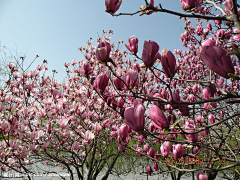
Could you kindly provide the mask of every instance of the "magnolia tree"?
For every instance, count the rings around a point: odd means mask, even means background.
[[[158,44],[151,40],[145,41],[142,52],[138,53],[138,39],[134,36],[130,37],[126,46],[133,59],[124,59],[119,53],[120,49],[115,49],[107,37],[100,40],[95,52],[87,52],[86,61],[93,69],[101,67],[94,81],[94,76],[91,82],[96,91],[101,92],[101,97],[107,99],[108,105],[124,119],[127,126],[131,128],[132,132],[126,130],[124,134],[129,138],[122,139],[119,144],[132,149],[140,156],[147,156],[153,161],[153,165],[147,167],[146,172],[151,175],[152,168],[161,173],[165,168],[170,171],[173,179],[179,179],[184,172],[191,172],[192,175],[196,174],[198,179],[214,179],[218,173],[223,178],[239,178],[239,172],[239,96],[239,43],[240,37],[239,33],[240,23],[239,18],[240,10],[239,6],[235,0],[218,1],[208,0],[181,0],[183,12],[176,12],[164,9],[162,5],[154,6],[153,0],[140,7],[140,12],[115,14],[122,2],[117,0],[105,0],[106,11],[114,16],[129,15],[148,15],[158,12],[169,13],[181,17],[186,24],[185,31],[181,36],[184,47],[189,49],[185,51],[177,50],[173,52],[168,51],[164,48],[160,55]],[[115,102],[121,100],[125,103],[116,109]],[[128,144],[137,138],[140,143],[132,145]],[[197,18],[194,26],[190,18]],[[174,174],[177,169],[179,174]]]
[[[144,41],[143,52],[138,52],[138,38],[131,35],[126,45],[126,50],[122,51],[111,42],[109,36],[104,30],[105,36],[97,40],[95,46],[90,38],[88,46],[78,48],[84,55],[84,60],[70,64],[65,63],[67,74],[67,83],[58,83],[55,79],[41,75],[41,71],[47,70],[46,60],[33,71],[25,71],[19,73],[19,67],[9,62],[11,77],[7,83],[8,88],[0,91],[0,112],[1,116],[0,127],[1,132],[0,153],[0,164],[1,170],[6,171],[10,169],[32,178],[31,173],[36,173],[36,167],[43,168],[39,163],[50,166],[60,167],[70,174],[71,179],[96,179],[102,169],[106,168],[101,179],[107,179],[110,174],[121,174],[115,167],[123,160],[133,166],[143,166],[144,170],[135,169],[128,166],[128,172],[138,171],[147,175],[158,174],[170,174],[172,179],[180,179],[183,174],[189,174],[198,180],[215,179],[217,175],[223,179],[238,179],[240,160],[239,153],[240,148],[239,125],[239,74],[240,68],[239,59],[240,23],[236,0],[217,1],[209,0],[181,0],[183,12],[176,12],[165,9],[160,4],[154,7],[154,1],[146,2],[139,11],[132,13],[116,13],[122,2],[118,0],[105,0],[106,11],[114,16],[139,14],[148,15],[158,12],[169,13],[181,17],[186,24],[185,31],[180,37],[186,50],[176,50],[172,52],[163,48],[161,54],[159,45],[153,40]],[[44,173],[58,173],[59,169],[45,171]],[[190,18],[197,18],[194,25]],[[119,41],[119,45],[124,42]]]

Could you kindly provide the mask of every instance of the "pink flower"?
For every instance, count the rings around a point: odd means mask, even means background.
[[[131,36],[128,41],[128,45],[125,44],[125,45],[129,51],[133,54],[136,54],[138,51],[138,40],[135,36]]]
[[[158,171],[159,170],[158,165],[155,161],[153,164],[153,169],[154,167],[155,171]]]
[[[154,123],[158,126],[162,128],[162,129],[169,128],[169,122],[168,120],[160,108],[155,105],[153,105],[151,109],[150,107],[149,114],[149,116]]]
[[[184,104],[179,104],[179,110],[181,114],[181,116],[188,116],[189,114],[189,110],[188,105]]]
[[[234,67],[231,60],[230,56],[227,56],[227,52],[222,48],[215,46],[204,46],[202,50],[201,57],[202,61],[212,70],[219,75],[227,79],[229,78],[228,73],[230,73],[234,74],[235,72]]]
[[[126,83],[129,88],[133,88],[135,85],[137,88],[138,84],[138,73],[133,71],[134,70],[131,70],[127,73],[126,78]]]
[[[61,120],[60,123],[59,123],[62,129],[65,129],[67,126],[69,119],[65,118]]]
[[[122,97],[119,97],[117,101],[117,104],[119,108],[122,108],[125,102],[124,101]]]
[[[128,126],[126,125],[122,125],[119,130],[118,133],[118,141],[120,144],[121,140],[124,141],[127,139],[128,135]]]
[[[126,108],[125,112],[124,113],[125,121],[128,126],[133,130],[137,132],[145,130],[144,129],[145,123],[145,119],[144,115],[145,111],[145,107],[141,104],[134,104],[134,106]]]
[[[122,0],[105,0],[105,4],[106,12],[113,13],[113,14],[119,9],[122,2]]]
[[[185,157],[186,152],[183,148],[181,144],[178,144],[174,146],[173,149],[173,155],[175,160],[177,160],[182,157]]]
[[[155,147],[152,147],[148,150],[147,154],[149,157],[154,158],[154,157],[156,153],[155,149],[153,148]]]
[[[167,51],[165,47],[164,50],[162,52],[162,57],[161,59],[162,67],[166,76],[169,78],[175,77],[174,76],[176,72],[177,72],[178,68],[176,64],[176,60],[174,55],[173,55],[171,51]]]
[[[194,125],[190,123],[187,121],[185,124],[185,130],[186,128],[185,132],[188,133],[194,133],[195,132],[194,128],[195,129]],[[198,134],[197,133],[195,134],[188,134],[186,135],[188,138],[190,142],[194,143],[198,141]]]
[[[117,90],[122,90],[122,89],[124,86],[123,80],[122,82],[119,78],[115,78],[113,82]]]
[[[141,147],[137,147],[137,149],[136,150],[139,157],[142,157],[142,153],[143,151]]]
[[[118,150],[121,151],[125,151],[126,149],[126,147],[120,144],[118,147]]]
[[[8,158],[7,161],[8,165],[10,165],[10,166],[14,165],[15,161],[13,158]]]
[[[183,7],[181,7],[185,10],[186,9],[191,9],[196,7],[202,4],[202,0],[181,0],[181,3]]]
[[[146,173],[150,175],[151,175],[153,171],[150,165],[146,168]]]
[[[160,148],[162,156],[165,158],[167,158],[169,153],[172,149],[172,146],[170,142],[169,141],[165,141],[161,146]]]
[[[161,59],[161,56],[158,51],[159,51],[159,47],[157,43],[153,41],[152,41],[148,40],[150,41],[145,41],[144,44],[142,56],[142,60],[145,65],[148,66],[152,66],[155,62],[157,59]]]
[[[211,31],[212,30],[212,26],[211,23],[208,23],[207,25],[207,29]]]
[[[99,42],[96,52],[97,59],[101,62],[107,61],[108,60],[111,49],[111,46],[108,42],[104,41],[100,43]]]
[[[211,123],[211,124],[215,123],[215,116],[213,114],[209,114],[208,118]]]
[[[94,132],[98,133],[102,128],[103,127],[99,124],[101,123],[96,122],[96,123],[92,125],[92,126],[94,130]]]
[[[72,145],[71,149],[74,151],[78,150],[79,146],[79,144],[76,140]]]
[[[14,139],[10,139],[9,141],[10,149],[13,150],[13,151],[18,149],[21,144],[22,143],[18,140]]]
[[[207,175],[201,172],[200,171],[197,175],[197,179],[200,180],[208,180],[208,179]]]
[[[213,38],[208,38],[210,39],[205,39],[207,40],[203,41],[201,45],[204,46],[213,46],[217,43],[216,42]]]
[[[45,151],[46,151],[47,148],[50,143],[50,141],[45,142],[42,146],[42,150]]]
[[[232,1],[231,0],[227,0],[223,3],[224,5],[226,13],[227,12],[232,9]]]
[[[214,97],[215,90],[214,92],[215,89],[216,91],[216,86],[212,84],[211,83],[210,87],[208,87],[204,88],[201,95],[203,99],[209,99],[210,97]]]
[[[200,151],[199,147],[195,147],[194,149],[193,147],[193,153],[196,154]]]
[[[149,5],[154,7],[154,0],[150,0],[150,1]]]
[[[107,87],[109,79],[109,75],[108,72],[103,73],[105,74],[98,75],[96,79],[95,78],[94,86],[97,90],[98,89],[102,92],[104,92],[106,87]]]
[[[89,78],[89,74],[90,76],[93,72],[91,67],[89,63],[84,63],[83,66],[83,70],[86,77]]]
[[[33,151],[31,152],[37,152],[37,147],[39,147],[35,145],[35,143],[31,144],[30,144],[29,148]]]
[[[85,133],[84,138],[87,142],[89,142],[96,136],[90,131],[88,129]]]
[[[179,93],[175,92],[172,92],[172,100],[177,102],[181,100],[180,99]],[[178,109],[180,106],[180,104],[175,104],[171,105],[173,109]]]
[[[146,153],[149,149],[148,145],[144,145],[143,149]]]

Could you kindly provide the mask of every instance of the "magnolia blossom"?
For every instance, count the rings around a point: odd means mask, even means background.
[[[212,46],[216,45],[216,41],[212,38],[208,38],[210,39],[205,39],[207,40],[203,41],[201,45],[204,46]]]
[[[105,74],[98,75],[94,82],[94,86],[95,88],[100,90],[100,92],[104,92],[106,87],[107,87],[109,79],[109,75],[108,72],[103,73]]]
[[[161,56],[158,51],[159,51],[159,47],[157,43],[153,41],[152,41],[148,40],[150,41],[145,41],[144,44],[142,56],[142,60],[145,65],[148,66],[152,66],[155,62],[157,59],[161,59]]]
[[[129,51],[133,54],[136,54],[138,51],[138,40],[135,36],[131,36],[128,41],[128,45],[125,44],[125,45]]]
[[[208,118],[211,123],[211,124],[215,123],[215,116],[213,114],[209,114],[208,117]]]
[[[171,153],[172,147],[172,146],[170,142],[169,141],[165,141],[161,146],[160,148],[162,156],[165,158],[167,158],[169,153],[170,151]]]
[[[10,166],[14,165],[15,161],[13,158],[8,158],[7,162]]]
[[[119,9],[122,2],[122,0],[105,0],[105,4],[106,12],[113,13],[113,14]]]
[[[83,67],[82,65],[83,72],[88,79],[90,74],[91,75],[93,72],[93,71],[89,63],[84,62]]]
[[[111,50],[111,46],[108,42],[104,41],[100,43],[99,42],[96,52],[97,59],[101,62],[102,62],[106,61],[109,57],[110,52]]]
[[[128,87],[133,88],[135,85],[137,87],[139,83],[137,82],[139,81],[138,78],[138,73],[133,71],[134,70],[131,70],[127,73],[126,78],[126,83]]]
[[[153,171],[150,165],[146,168],[146,173],[150,175],[151,175]]]
[[[158,165],[156,162],[153,162],[153,169],[154,167],[155,171],[158,171],[159,170]]]
[[[154,123],[158,126],[162,128],[162,129],[169,128],[170,123],[160,108],[155,105],[153,105],[151,109],[150,107],[149,114],[149,116]]]
[[[194,149],[193,147],[193,153],[196,154],[200,151],[199,147],[195,147]]]
[[[197,175],[197,179],[200,180],[208,180],[208,179],[207,175],[201,172],[200,171]]]
[[[204,46],[200,55],[201,58],[204,63],[212,70],[219,75],[227,79],[229,78],[228,74],[230,73],[234,74],[235,72],[235,70],[231,60],[230,56],[227,56],[227,52],[224,49],[217,46]]]
[[[143,131],[144,129],[145,123],[145,119],[144,115],[145,111],[145,107],[141,104],[134,104],[134,106],[129,107],[125,109],[124,115],[126,124],[132,129],[137,132],[139,131]]]
[[[178,65],[177,67],[175,56],[174,56],[171,51],[167,51],[165,47],[164,50],[162,52],[162,57],[161,59],[162,67],[166,76],[170,78],[174,77],[174,76],[176,73],[178,69]]]
[[[113,81],[114,84],[117,90],[122,90],[122,89],[124,86],[124,84],[122,80],[118,78],[115,78]]]
[[[102,128],[101,124],[97,122],[94,124],[92,124],[92,126],[94,130],[94,132],[98,133]]]
[[[71,149],[74,151],[78,150],[79,146],[79,142],[75,141],[72,145]]]
[[[88,142],[89,142],[96,136],[91,132],[93,131],[88,130],[85,132],[84,139]]]
[[[176,144],[178,145],[173,146],[173,155],[175,160],[177,160],[182,157],[185,157],[186,152],[183,148],[181,144]]]
[[[185,127],[186,128],[185,132],[190,133],[194,133],[195,131],[195,126],[190,122],[192,121],[186,121],[184,128]],[[198,141],[198,134],[197,133],[195,134],[188,134],[186,135],[190,141],[190,142],[194,143]]]
[[[227,12],[232,9],[232,0],[225,0],[223,4],[224,4],[225,9]]]
[[[196,7],[202,4],[203,2],[203,0],[181,0],[181,4],[182,4],[184,10],[187,9],[185,10],[190,9],[191,9]]]
[[[128,138],[128,126],[127,125],[123,125],[119,128],[118,135],[118,141],[120,144],[121,140],[124,141]]]
[[[118,147],[118,150],[121,151],[125,151],[126,149],[126,147],[120,144]]]
[[[50,141],[45,142],[42,146],[42,150],[45,151],[46,151],[47,148],[50,143]]]
[[[155,147],[152,147],[148,150],[147,154],[149,157],[154,158],[154,157],[156,153],[155,149],[153,148]]]

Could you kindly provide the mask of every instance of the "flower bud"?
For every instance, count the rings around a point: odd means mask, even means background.
[[[152,147],[148,150],[147,154],[149,157],[154,158],[154,157],[156,153],[155,149],[153,148],[155,147]]]
[[[202,0],[181,0],[182,8],[184,10],[189,10],[198,6],[202,4]]]
[[[138,51],[138,40],[135,36],[131,36],[128,41],[128,45],[125,44],[125,45],[129,51],[133,54],[136,54]]]
[[[183,148],[181,144],[178,144],[174,146],[173,149],[173,155],[175,160],[177,160],[182,157],[185,157],[186,152]]]
[[[137,88],[138,84],[138,73],[133,71],[134,70],[131,70],[127,73],[126,78],[126,83],[129,88],[133,88],[135,85]]]
[[[208,179],[207,175],[201,172],[200,171],[197,175],[197,179],[200,180],[208,180]]]
[[[104,41],[100,43],[99,43],[96,51],[96,55],[97,59],[101,62],[107,61],[108,60],[111,49],[111,46],[108,42]]]
[[[124,113],[125,121],[128,126],[133,130],[137,132],[142,131],[144,130],[145,122],[145,116],[144,118],[145,111],[145,107],[141,104],[136,104],[136,105],[126,108],[125,112]]]
[[[122,90],[122,89],[124,85],[123,80],[122,82],[119,78],[115,78],[113,82],[117,90]]]
[[[170,78],[174,77],[175,73],[177,72],[178,68],[176,64],[176,60],[174,55],[173,55],[171,51],[166,52],[166,48],[165,47],[162,53],[162,56],[161,61],[163,70],[165,74],[168,78]]]
[[[213,114],[209,114],[208,118],[211,123],[211,124],[215,123],[215,116]]]
[[[119,9],[122,2],[122,0],[105,0],[105,4],[106,12],[113,13],[113,14]]]
[[[162,129],[169,128],[169,124],[170,124],[168,120],[160,108],[155,105],[153,105],[152,108],[150,108],[149,112],[149,116],[154,123],[158,126],[162,128]]]
[[[104,92],[104,91],[108,84],[109,79],[109,75],[108,72],[103,73],[105,74],[98,75],[95,81],[94,82],[94,87],[102,92]]]
[[[91,75],[93,72],[91,67],[89,63],[85,63],[83,64],[83,68],[84,74],[85,74],[88,79],[90,74]]]
[[[234,74],[235,72],[235,70],[231,60],[230,56],[227,56],[227,52],[222,48],[215,46],[204,46],[200,55],[203,62],[212,70],[219,75],[227,79],[229,78],[228,74],[230,73]]]
[[[150,175],[151,175],[153,171],[150,165],[146,168],[146,173]]]
[[[224,5],[226,13],[227,12],[232,9],[232,1],[231,0],[227,0],[223,3]]]
[[[161,56],[158,51],[159,51],[159,47],[157,43],[153,41],[152,41],[148,40],[150,41],[145,41],[144,44],[142,56],[142,60],[145,65],[148,66],[152,66],[155,62],[157,59],[161,59]]]
[[[172,149],[172,146],[170,142],[169,141],[165,141],[161,146],[160,148],[162,156],[165,158],[167,158],[169,153]]]

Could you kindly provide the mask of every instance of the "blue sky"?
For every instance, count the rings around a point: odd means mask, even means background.
[[[65,62],[69,63],[73,60],[79,61],[83,59],[83,56],[77,47],[86,46],[86,42],[91,36],[95,45],[97,45],[96,38],[102,35],[102,30],[113,30],[111,42],[115,42],[122,40],[127,43],[129,37],[135,35],[139,40],[139,51],[138,55],[141,56],[142,52],[141,53],[144,40],[152,40],[157,42],[160,47],[160,53],[165,46],[169,50],[173,50],[178,48],[182,48],[181,42],[179,38],[184,29],[184,23],[177,16],[161,13],[157,13],[147,16],[125,16],[113,17],[105,12],[105,0],[0,0],[0,37],[1,45],[5,45],[13,55],[26,56],[26,66],[38,55],[40,56],[31,68],[33,69],[45,59],[48,61],[49,72],[46,74],[51,76],[53,68],[58,71],[56,78],[61,83],[66,75],[64,64]],[[134,12],[138,10],[140,6],[144,4],[144,0],[123,0],[122,4],[118,12]],[[155,0],[155,5],[160,4],[165,8],[182,12],[180,0]],[[121,51],[126,49],[123,45]]]

